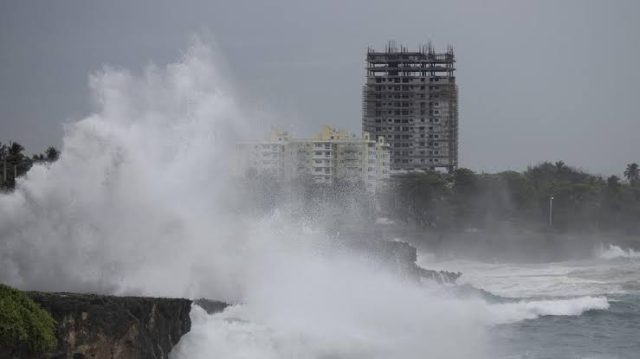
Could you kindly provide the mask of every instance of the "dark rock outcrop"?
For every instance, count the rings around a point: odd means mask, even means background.
[[[38,357],[43,358],[71,358],[75,359],[88,358],[102,359],[121,358],[166,358],[173,347],[190,329],[191,325],[190,317],[191,301],[186,299],[130,297],[121,297],[84,294],[28,292],[29,297],[49,312],[57,322],[57,332],[58,346],[56,351]]]
[[[422,268],[416,264],[417,256],[417,249],[408,243],[399,241],[373,240],[353,240],[351,241],[346,241],[346,245],[349,249],[363,253],[367,253],[381,262],[389,265],[394,269],[411,276],[415,278],[424,278],[433,280],[439,283],[454,283],[461,274],[457,272],[437,271]]]
[[[193,303],[199,306],[205,310],[208,314],[214,314],[220,312],[221,312],[230,304],[228,304],[224,302],[216,301],[204,298],[200,298],[193,301]]]

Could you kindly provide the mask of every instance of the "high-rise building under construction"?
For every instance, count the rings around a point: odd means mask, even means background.
[[[382,136],[391,146],[391,170],[429,170],[444,169],[450,171],[456,170],[458,163],[458,121],[457,90],[454,73],[455,58],[453,48],[449,46],[446,52],[436,53],[430,44],[422,46],[416,51],[408,51],[405,47],[389,42],[384,52],[368,48],[366,60],[366,82],[363,88],[363,131],[369,132],[375,138]]]

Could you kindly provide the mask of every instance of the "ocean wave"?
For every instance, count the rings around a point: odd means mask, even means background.
[[[624,249],[618,246],[609,244],[607,247],[601,246],[597,252],[597,256],[602,259],[630,258],[640,258],[640,253],[632,249]]]
[[[489,309],[495,324],[507,324],[529,319],[535,319],[542,316],[578,316],[590,310],[605,310],[609,308],[609,303],[606,297],[597,297],[588,296],[568,299],[545,300],[533,301],[524,301],[496,304],[490,306]]]

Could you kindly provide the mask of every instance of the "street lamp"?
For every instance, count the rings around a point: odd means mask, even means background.
[[[554,197],[552,196],[550,196],[549,201],[549,226],[551,227],[553,223],[553,203]]]

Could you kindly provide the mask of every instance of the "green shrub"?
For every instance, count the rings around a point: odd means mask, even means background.
[[[41,353],[55,349],[57,342],[55,335],[55,322],[49,313],[31,300],[23,293],[7,286],[0,284],[0,346],[10,348],[16,351],[32,353]]]

